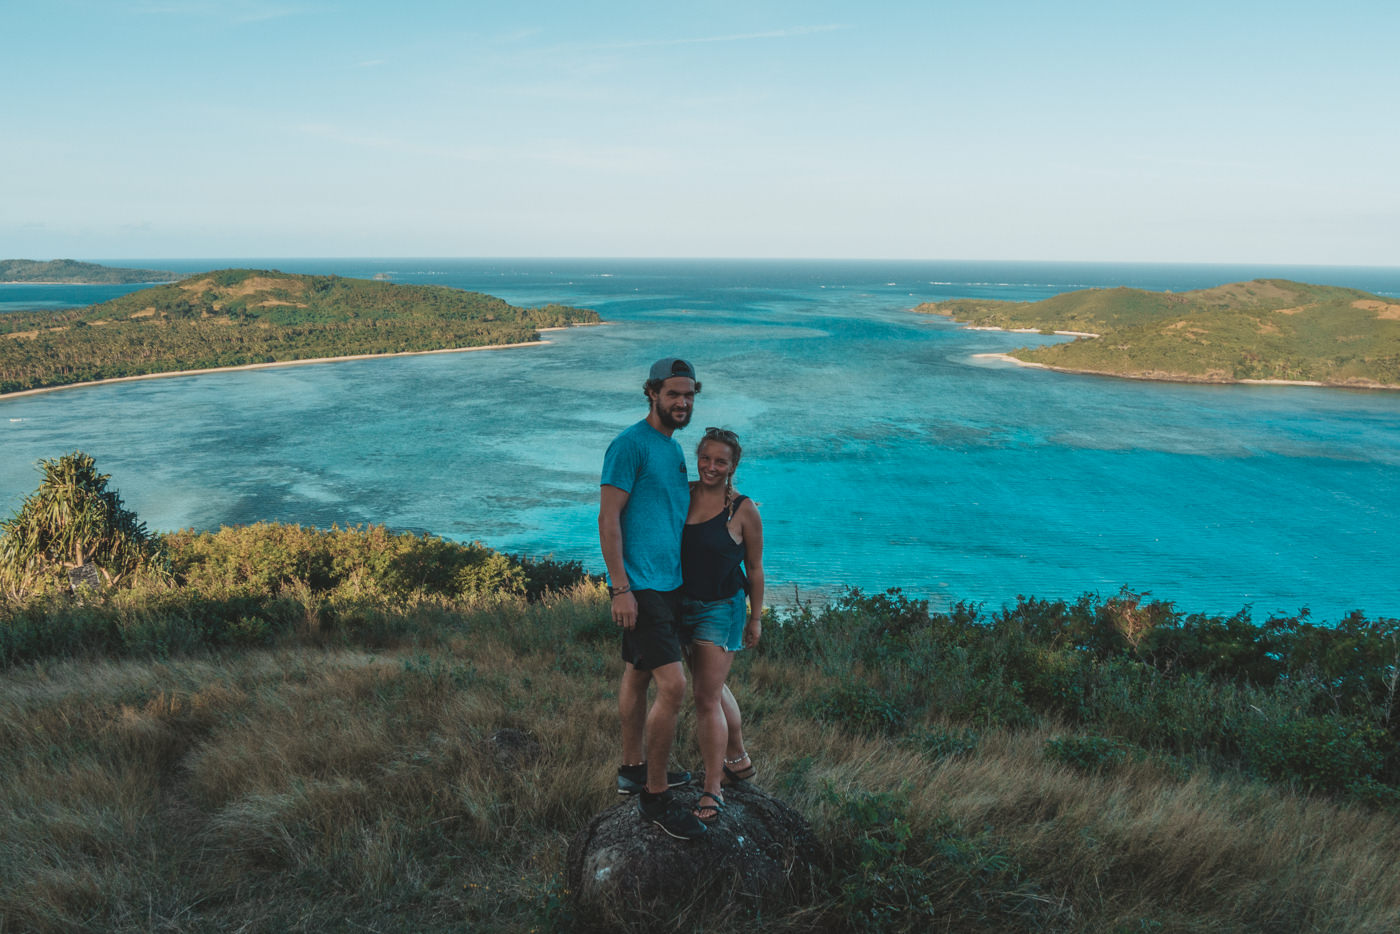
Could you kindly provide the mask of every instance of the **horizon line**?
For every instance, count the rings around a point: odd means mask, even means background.
[[[459,255],[404,254],[386,255],[362,254],[324,255],[300,254],[226,254],[195,256],[95,256],[84,259],[68,256],[42,260],[14,257],[0,261],[52,262],[66,260],[76,262],[102,262],[167,261],[192,262],[207,260],[386,261],[463,261],[521,261],[665,262],[920,263],[980,263],[1052,265],[1215,266],[1298,267],[1355,269],[1400,270],[1400,264],[1385,264],[1289,261],[1225,260],[1039,259],[1000,259],[949,257],[735,256],[707,255],[648,256],[543,254]]]

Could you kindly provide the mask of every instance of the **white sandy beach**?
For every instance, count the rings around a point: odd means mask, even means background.
[[[355,360],[506,349],[548,345],[550,341],[543,340],[506,344],[499,344],[382,354],[366,354],[279,361],[215,368],[173,371],[114,378],[17,391],[0,395],[0,400],[106,384],[223,372],[342,362]],[[540,328],[539,331],[563,330],[566,326],[547,328]]]
[[[1149,381],[1230,385],[1238,384],[1363,389],[1400,390],[1400,386],[1367,381],[1360,381],[1344,383],[1325,383],[1320,381],[1269,379],[1214,379],[1165,374],[1130,374],[1059,367],[1033,362],[1020,360],[1006,353],[981,353],[972,355],[973,359],[990,359],[1014,364],[1021,367],[1041,369],[1073,374],[1102,376]]]
[[[1010,329],[992,326],[975,326],[969,325],[964,329],[974,331],[991,331],[1007,333],[1015,333],[1038,334],[1048,333],[1059,336],[1065,336],[1095,338],[1102,336],[1092,332],[1057,330],[1047,332],[1033,328]]]

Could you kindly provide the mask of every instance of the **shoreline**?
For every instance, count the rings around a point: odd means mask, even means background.
[[[182,280],[176,279],[164,279],[160,280],[144,280],[137,282],[91,282],[56,280],[14,280],[0,281],[0,286],[30,285],[101,286],[155,285],[175,283]]]
[[[1098,338],[1103,335],[1091,332],[1060,330],[1047,331],[1034,328],[1017,328],[1013,329],[994,326],[987,326],[965,325],[965,330],[978,331],[989,331],[1007,333],[1042,334],[1050,334],[1058,336],[1066,336],[1092,338]]]
[[[552,342],[546,339],[508,344],[498,344],[416,351],[409,351],[380,354],[364,354],[257,363],[201,369],[171,371],[122,377],[118,377],[23,390],[0,394],[0,401],[16,398],[72,389],[135,381],[262,369],[372,359],[506,349],[548,345]],[[563,330],[570,326],[539,328],[537,332]]]
[[[1088,375],[1145,381],[1209,385],[1244,385],[1295,386],[1321,388],[1380,390],[1400,391],[1400,385],[1363,381],[1344,383],[1334,383],[1311,380],[1256,379],[1234,379],[1201,377],[1165,373],[1149,374],[1133,374],[1062,367],[1018,359],[1007,353],[979,353],[970,355],[974,359],[989,359],[1012,363],[1021,367],[1078,375]]]

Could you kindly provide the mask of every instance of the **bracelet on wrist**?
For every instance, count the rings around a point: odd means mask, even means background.
[[[609,586],[608,588],[610,595],[614,597],[631,591],[631,584],[620,587],[615,587]]]

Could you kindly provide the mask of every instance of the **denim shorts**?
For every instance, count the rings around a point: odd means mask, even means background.
[[[684,625],[690,632],[692,642],[710,643],[729,651],[738,651],[743,649],[743,634],[747,619],[747,594],[741,588],[731,597],[713,601],[703,601],[685,598],[682,605]]]

